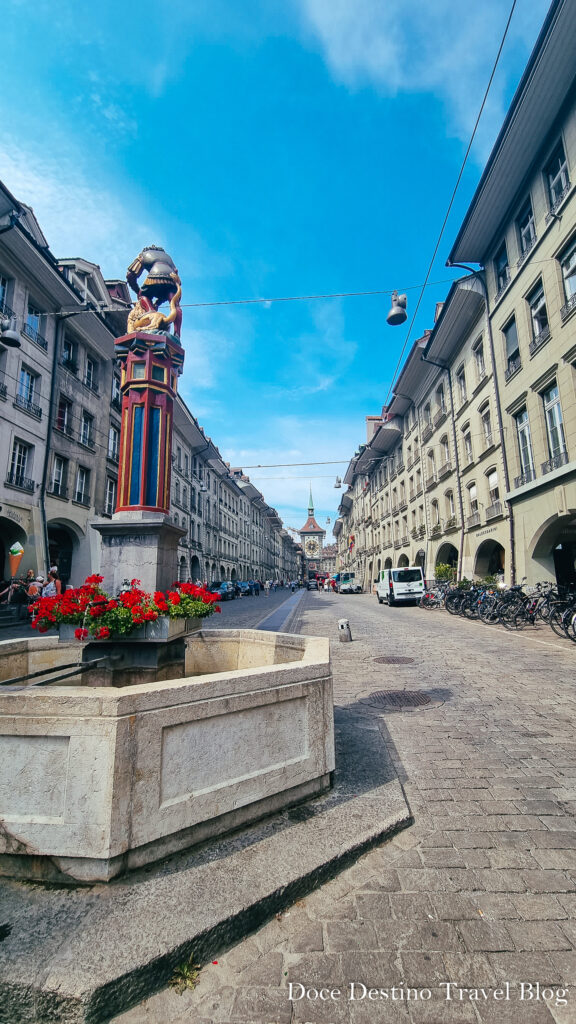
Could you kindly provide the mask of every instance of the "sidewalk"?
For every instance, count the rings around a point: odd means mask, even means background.
[[[396,1021],[417,1024],[447,1024],[452,1021],[536,1024],[568,1024],[576,1021],[576,834],[573,827],[576,804],[576,649],[545,630],[515,634],[416,608],[380,608],[370,595],[347,597],[311,593],[298,608],[302,632],[336,637],[338,617],[350,618],[354,643],[333,645],[336,703],[363,723],[367,736],[380,732],[402,782],[417,823],[380,847],[201,970],[197,987],[180,995],[170,988],[116,1019],[114,1024],[286,1024]],[[429,697],[429,703],[410,710],[386,711],[362,702],[376,690],[412,690]],[[319,989],[339,990],[340,995],[320,1000]],[[398,664],[386,664],[387,658],[405,659]]]

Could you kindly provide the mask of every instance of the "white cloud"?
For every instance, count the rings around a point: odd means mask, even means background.
[[[356,343],[348,340],[345,334],[345,323],[340,303],[334,300],[314,305],[311,315],[313,327],[294,340],[285,354],[286,359],[284,377],[291,383],[270,386],[266,392],[276,400],[296,400],[307,396],[329,391],[348,371],[355,357],[358,347]]]
[[[105,277],[124,277],[128,261],[136,254],[126,250],[126,239],[132,238],[137,245],[150,238],[157,240],[162,237],[158,229],[142,218],[142,211],[132,209],[103,184],[89,180],[72,153],[61,151],[58,156],[50,156],[40,148],[26,147],[15,140],[5,137],[0,152],[0,177],[15,197],[32,206],[52,251],[60,258],[80,256],[101,266]]]
[[[305,26],[321,45],[328,65],[336,79],[354,90],[370,86],[386,94],[431,92],[444,101],[449,113],[451,131],[464,138],[469,138],[507,19],[508,5],[503,6],[501,0],[486,0],[481,4],[465,4],[456,0],[431,0],[425,5],[419,0],[302,0],[297,0]],[[549,0],[531,0],[519,5],[511,24],[505,53],[520,45],[525,59],[548,7]],[[502,120],[506,74],[499,74],[495,80],[484,117],[478,145],[485,148]]]

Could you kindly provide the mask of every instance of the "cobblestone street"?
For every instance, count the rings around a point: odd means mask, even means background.
[[[314,592],[303,596],[291,628],[332,638],[336,712],[358,716],[366,730],[381,730],[416,822],[242,942],[201,969],[198,986],[179,995],[170,988],[115,1019],[116,1024],[249,1024],[391,1021],[433,1024],[460,1021],[566,1024],[576,1021],[576,848],[576,762],[574,672],[576,649],[544,628],[516,634],[419,608],[381,608],[372,595],[341,596]],[[377,690],[418,690],[431,700],[411,710],[386,710],[361,702]],[[353,643],[337,643],[337,619],[349,617]],[[313,995],[321,989],[338,989],[341,995],[323,1000]],[[368,989],[388,989],[388,998],[369,998]],[[289,982],[295,996],[310,988],[309,996],[289,1002]],[[462,994],[447,983],[479,991]],[[385,663],[387,658],[405,659],[399,664]]]

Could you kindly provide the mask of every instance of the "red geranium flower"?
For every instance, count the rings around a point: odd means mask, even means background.
[[[75,636],[79,641],[87,639],[89,634],[87,629],[83,628],[77,628],[74,633]]]

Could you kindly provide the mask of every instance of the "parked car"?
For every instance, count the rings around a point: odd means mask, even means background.
[[[362,592],[362,588],[361,584],[357,583],[353,580],[346,580],[340,583],[338,587],[338,592],[341,594],[353,594]]]
[[[235,598],[234,585],[226,581],[217,581],[210,584],[209,588],[209,592],[217,594],[220,600],[231,600]]]
[[[238,585],[240,589],[241,596],[248,596],[253,593],[251,585],[246,581],[239,581]]]
[[[307,588],[309,591],[314,590],[318,590],[318,584],[316,580],[312,579],[307,582]]]

